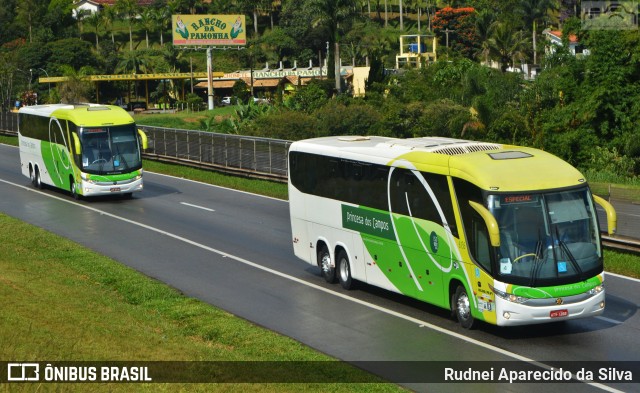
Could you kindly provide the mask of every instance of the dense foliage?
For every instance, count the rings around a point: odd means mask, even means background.
[[[584,30],[576,16],[580,3],[568,0],[367,1],[345,0],[235,0],[215,1],[157,0],[150,6],[138,10],[132,0],[116,0],[116,6],[105,8],[100,14],[71,16],[72,0],[3,0],[0,4],[0,100],[5,109],[18,99],[30,103],[71,99],[75,97],[111,102],[122,97],[135,100],[145,87],[124,82],[101,84],[97,92],[80,83],[87,73],[176,72],[201,71],[206,69],[203,51],[176,50],[170,43],[170,15],[174,13],[242,13],[247,16],[248,46],[242,51],[215,51],[214,70],[261,69],[265,63],[303,66],[339,55],[343,65],[371,66],[365,97],[354,98],[331,80],[318,80],[291,93],[277,92],[269,105],[254,105],[245,84],[234,85],[234,94],[249,105],[240,106],[232,119],[203,121],[203,129],[289,139],[340,134],[373,134],[402,137],[437,135],[535,146],[555,153],[584,170],[624,178],[640,175],[640,32],[636,30]],[[395,56],[399,51],[400,34],[426,34],[429,30],[439,38],[439,61],[422,68],[384,72],[395,67]],[[153,102],[173,104],[190,85],[169,81],[148,86]],[[563,31],[563,46],[550,47],[542,32],[547,28]],[[65,75],[76,85],[37,84],[37,77]],[[512,70],[537,61],[541,70],[534,79]],[[576,56],[568,50],[571,34],[589,53]],[[202,98],[192,93],[183,101],[193,108]]]

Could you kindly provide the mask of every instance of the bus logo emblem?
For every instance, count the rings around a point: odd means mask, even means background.
[[[430,237],[430,244],[432,252],[437,253],[439,246],[439,242],[437,234],[435,232],[431,232]]]
[[[562,305],[563,303],[563,299],[561,298],[557,298],[556,300],[556,304],[558,305]]]

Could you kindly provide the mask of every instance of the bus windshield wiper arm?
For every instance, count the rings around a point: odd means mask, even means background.
[[[541,254],[542,256],[542,241],[540,237],[540,233],[538,231],[539,238],[536,244],[535,249],[535,258],[531,271],[530,276],[531,274],[530,282],[529,286],[533,287],[534,286],[541,267],[539,263],[538,262],[540,259]]]
[[[114,143],[114,147],[117,155],[123,162],[125,166],[125,169],[128,170],[129,168],[129,166],[126,160],[123,155],[119,152],[119,148],[117,143]],[[114,170],[115,168],[115,163],[114,165]]]
[[[582,277],[583,273],[582,269],[569,249],[566,243],[562,240],[561,239],[559,235],[558,227],[556,225],[556,234],[558,241],[558,243],[562,249],[567,255],[570,262],[578,274]]]

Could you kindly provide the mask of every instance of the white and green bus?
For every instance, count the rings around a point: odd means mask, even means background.
[[[66,104],[25,106],[19,110],[18,121],[20,156],[22,173],[30,178],[34,186],[40,188],[44,183],[68,191],[75,197],[121,194],[128,197],[134,192],[143,190],[141,150],[147,148],[147,136],[141,131],[136,129],[135,123],[131,116],[120,107],[91,104],[70,105]]]
[[[322,275],[329,283],[338,280],[346,290],[358,281],[406,295],[450,310],[464,328],[471,328],[478,320],[503,326],[541,323],[593,316],[603,313],[605,305],[603,258],[596,203],[602,206],[607,214],[609,233],[615,232],[616,213],[608,202],[592,194],[582,174],[566,162],[546,152],[531,148],[434,137],[407,139],[347,136],[319,138],[294,142],[289,150],[289,197],[294,255],[319,268]]]

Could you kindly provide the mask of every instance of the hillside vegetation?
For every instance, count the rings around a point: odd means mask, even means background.
[[[133,0],[119,0],[99,14],[71,17],[72,0],[4,0],[0,8],[0,97],[5,109],[19,99],[26,103],[58,102],[66,92],[62,84],[37,84],[37,76],[66,75],[75,82],[76,97],[113,103],[116,99],[135,100],[144,96],[145,86],[123,82],[100,84],[98,88],[81,84],[83,75],[92,74],[205,71],[203,51],[181,50],[171,46],[170,14],[183,13],[245,14],[248,42],[244,50],[215,51],[214,70],[231,72],[240,69],[261,69],[265,63],[306,64],[339,56],[343,65],[371,66],[365,97],[353,98],[347,85],[335,83],[333,67],[328,67],[328,80],[316,80],[293,93],[273,92],[272,105],[245,105],[234,108],[230,116],[210,116],[193,123],[195,127],[212,131],[291,139],[340,134],[373,134],[402,137],[436,135],[526,145],[541,148],[560,156],[593,177],[635,183],[640,169],[640,110],[640,34],[638,29],[596,29],[583,24],[575,15],[581,11],[577,1],[537,0],[401,1],[316,0],[155,1],[152,5],[137,9]],[[438,40],[438,61],[418,69],[394,69],[400,34],[435,34]],[[148,84],[152,103],[202,103],[202,96],[190,94],[189,82],[157,82]],[[543,32],[546,28],[562,32],[563,45],[551,47]],[[539,70],[534,80],[515,70],[523,64],[538,64]],[[233,89],[239,96],[248,97],[247,87],[240,84]],[[575,54],[569,50],[570,42],[578,42],[583,53]]]

